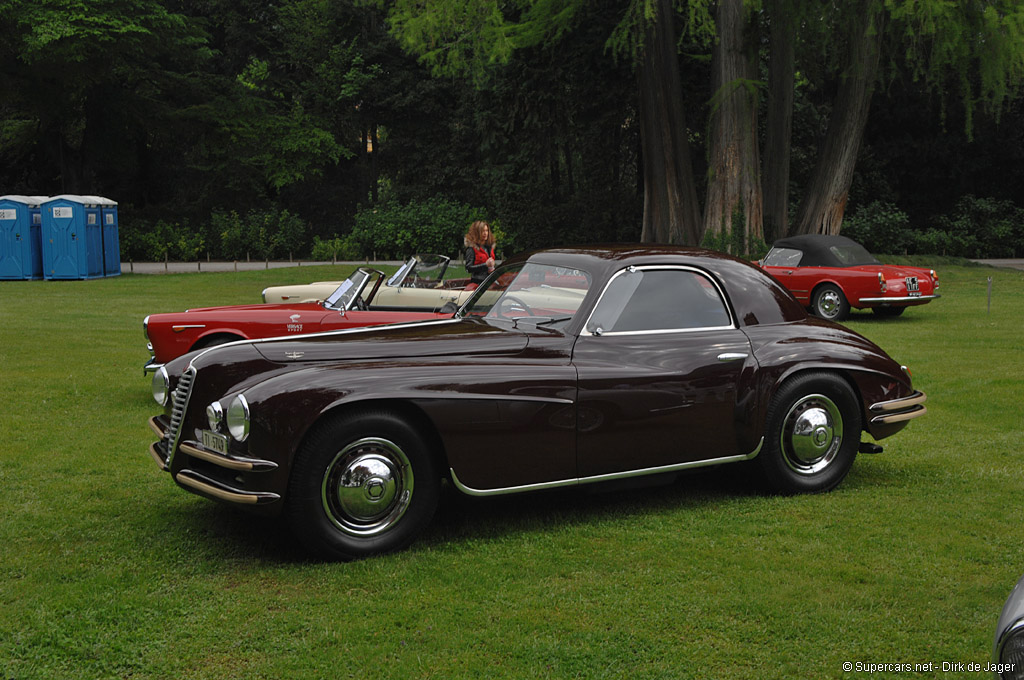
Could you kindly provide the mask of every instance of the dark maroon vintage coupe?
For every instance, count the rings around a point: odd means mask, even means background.
[[[909,372],[866,338],[830,322],[812,318],[780,284],[749,263],[708,251],[667,247],[616,246],[541,251],[507,260],[452,319],[226,344],[169,361],[154,377],[154,396],[166,411],[149,422],[159,438],[150,451],[157,463],[188,491],[269,514],[284,514],[299,539],[327,558],[348,559],[398,549],[410,543],[432,518],[444,477],[460,492],[477,496],[525,492],[677,472],[706,465],[750,462],[770,488],[782,493],[827,491],[844,479],[858,452],[880,452],[880,445],[860,439],[864,431],[876,440],[892,435],[924,412],[925,395],[912,387]]]

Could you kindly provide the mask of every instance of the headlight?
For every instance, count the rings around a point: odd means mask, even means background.
[[[240,442],[245,441],[250,431],[250,417],[249,406],[244,396],[240,394],[233,399],[228,409],[226,421],[229,432],[233,438]]]
[[[997,642],[997,658],[993,660],[1002,666],[999,670],[998,677],[1004,680],[1018,680],[1024,677],[1024,620],[1019,620],[1005,632]]]
[[[206,410],[210,430],[214,432],[219,432],[224,419],[224,411],[222,406],[219,401],[215,401],[208,406]]]
[[[155,401],[162,407],[167,405],[169,397],[170,391],[169,387],[170,383],[166,368],[160,367],[154,375],[152,382],[152,394]]]

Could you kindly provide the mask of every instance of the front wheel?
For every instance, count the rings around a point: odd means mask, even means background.
[[[400,549],[408,545],[429,522],[438,503],[440,482],[436,467],[420,433],[394,412],[376,411],[342,416],[328,421],[310,434],[297,453],[290,480],[286,514],[291,527],[301,541],[316,554],[331,559],[350,560]]]
[[[859,447],[861,428],[860,408],[854,390],[839,376],[829,373],[808,373],[796,376],[783,384],[769,405],[764,447],[757,459],[769,488],[780,493],[821,492],[831,490],[844,479],[852,465]]]
[[[812,301],[812,313],[821,318],[833,321],[841,321],[848,316],[850,309],[849,303],[841,289],[833,284],[824,284],[815,291]]]

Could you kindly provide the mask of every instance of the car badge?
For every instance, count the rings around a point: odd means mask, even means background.
[[[294,314],[290,316],[290,319],[293,323],[298,321],[301,317],[301,315],[299,314]]]
[[[291,351],[285,353],[285,357],[291,359],[297,359],[301,358],[304,354],[304,352],[298,351]]]

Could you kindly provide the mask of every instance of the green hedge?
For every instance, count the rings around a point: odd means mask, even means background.
[[[951,214],[939,216],[932,225],[924,229],[912,229],[909,216],[891,203],[874,202],[862,208],[843,222],[842,233],[861,243],[871,252],[899,254],[923,254],[977,258],[1004,258],[1024,256],[1024,211],[1010,201],[966,195],[959,200]]]

